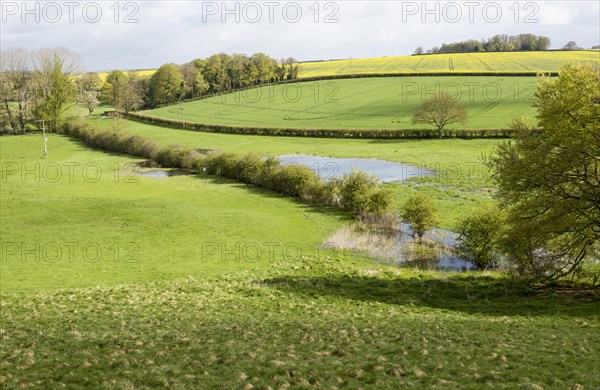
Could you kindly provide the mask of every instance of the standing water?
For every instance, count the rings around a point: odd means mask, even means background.
[[[278,157],[283,165],[296,164],[308,167],[326,180],[340,177],[347,173],[351,173],[353,169],[357,169],[366,173],[374,175],[382,182],[404,181],[412,177],[429,176],[434,175],[434,171],[425,168],[412,165],[376,159],[356,158],[342,158],[324,157],[304,155],[284,155]]]

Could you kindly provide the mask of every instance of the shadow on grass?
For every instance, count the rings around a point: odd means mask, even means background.
[[[582,291],[578,292],[538,291],[520,282],[504,278],[495,278],[487,276],[467,276],[461,275],[433,278],[428,278],[424,275],[387,279],[375,277],[341,275],[322,277],[301,277],[289,276],[267,279],[262,282],[273,288],[308,296],[320,295],[366,302],[376,302],[386,304],[422,307],[493,316],[577,316],[586,317],[600,313],[600,298],[598,292]]]

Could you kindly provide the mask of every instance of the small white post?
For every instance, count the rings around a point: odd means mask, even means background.
[[[185,125],[184,110],[183,102],[181,102],[181,108],[180,106],[181,114],[183,129],[185,129]]]
[[[42,120],[43,128],[44,146],[44,158],[47,158],[47,144],[48,138],[46,137],[45,126],[45,122],[46,121]]]

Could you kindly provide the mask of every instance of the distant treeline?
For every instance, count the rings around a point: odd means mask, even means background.
[[[209,94],[228,92],[265,83],[296,79],[298,75],[297,61],[292,57],[278,61],[263,53],[257,53],[251,56],[243,54],[229,54],[219,53],[204,59],[196,59],[183,65],[167,64],[160,67],[153,75],[144,77],[135,72],[125,73],[119,70],[112,71],[103,83],[96,74],[86,74],[81,81],[81,89],[85,91],[100,90],[99,101],[110,104],[121,110],[128,112],[140,109],[172,104],[181,100],[197,98]]]
[[[510,36],[506,34],[499,34],[487,39],[483,39],[480,41],[471,39],[466,41],[444,44],[440,47],[435,47],[425,52],[422,47],[417,48],[414,53],[415,55],[428,54],[466,53],[479,52],[500,52],[523,51],[543,51],[549,49],[551,42],[550,38],[527,33]]]

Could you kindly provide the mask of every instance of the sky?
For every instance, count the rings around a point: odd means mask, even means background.
[[[180,64],[221,52],[250,54],[263,52],[275,58],[294,57],[300,60],[325,60],[329,59],[410,55],[418,45],[426,49],[446,43],[470,39],[480,39],[499,34],[531,33],[551,37],[552,48],[559,48],[572,40],[585,49],[600,44],[600,1],[315,1],[82,1],[16,1],[0,0],[0,48],[20,47],[35,49],[46,47],[65,47],[79,54],[83,68],[89,71],[152,69],[169,62]]]

